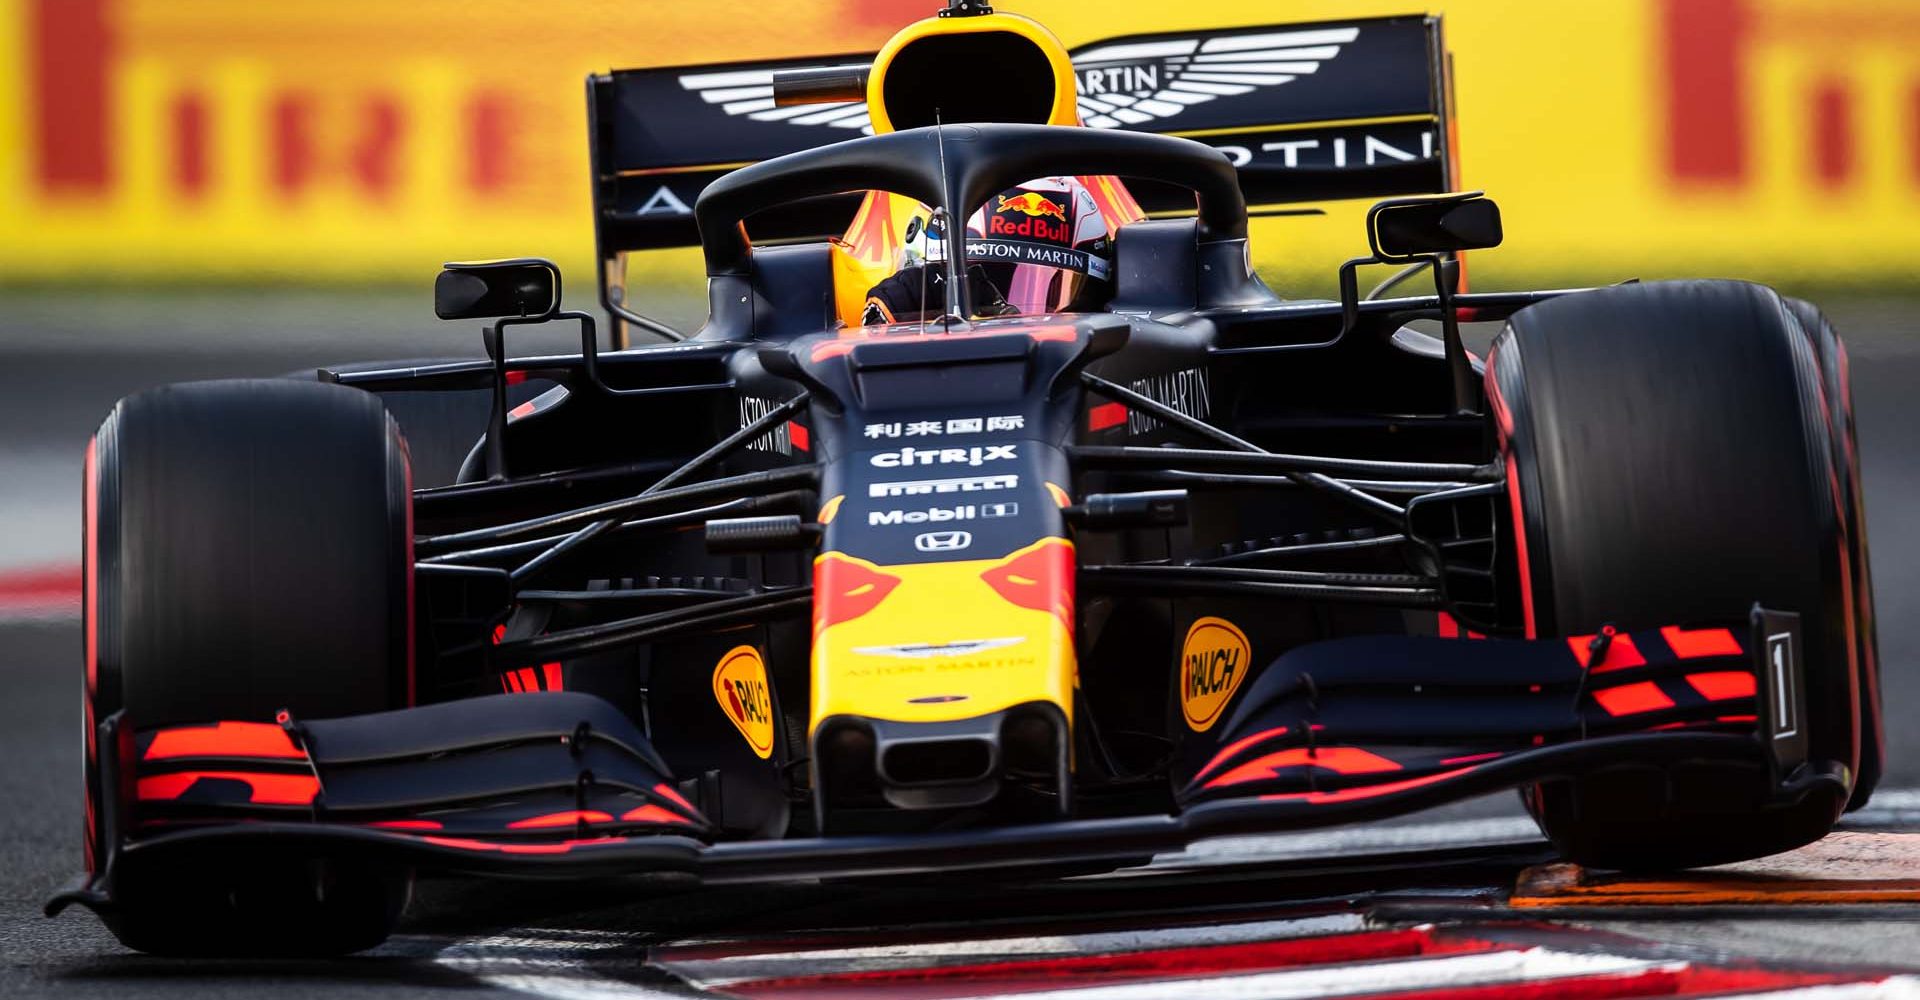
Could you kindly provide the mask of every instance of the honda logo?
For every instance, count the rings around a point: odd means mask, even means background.
[[[922,552],[949,552],[963,550],[969,547],[972,541],[972,534],[966,531],[938,531],[919,534],[914,539],[915,548]]]

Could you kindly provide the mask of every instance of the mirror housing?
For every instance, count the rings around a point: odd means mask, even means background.
[[[549,318],[557,314],[561,299],[561,279],[559,269],[552,261],[540,258],[520,258],[494,261],[446,263],[434,282],[434,309],[438,318],[445,320],[506,317]]]
[[[1498,205],[1477,191],[1435,196],[1423,196],[1380,201],[1369,210],[1367,221],[1369,245],[1378,261],[1391,263],[1408,262],[1425,255],[1498,247],[1504,237]]]

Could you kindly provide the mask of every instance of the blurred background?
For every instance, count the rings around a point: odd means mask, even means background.
[[[275,374],[340,360],[477,353],[477,330],[431,319],[428,287],[440,261],[535,254],[555,258],[569,271],[576,306],[591,299],[591,237],[583,76],[606,68],[870,51],[937,0],[741,0],[509,3],[502,0],[0,0],[0,529],[0,606],[65,614],[74,596],[79,449],[115,398],[159,381],[224,375]],[[1684,275],[1748,277],[1823,301],[1853,347],[1877,548],[1896,532],[1913,449],[1901,445],[1913,357],[1906,336],[1920,250],[1920,5],[1910,0],[1462,0],[1198,0],[1010,0],[1002,9],[1037,17],[1071,46],[1120,34],[1435,10],[1455,59],[1464,186],[1487,189],[1506,210],[1507,246],[1472,258],[1476,289],[1569,285]],[[1316,217],[1257,220],[1255,263],[1283,295],[1327,295],[1336,263],[1364,248],[1357,204]],[[705,308],[694,254],[663,250],[632,262],[636,306],[686,328],[698,325]],[[1900,620],[1897,578],[1914,559],[1878,558],[1885,620]]]

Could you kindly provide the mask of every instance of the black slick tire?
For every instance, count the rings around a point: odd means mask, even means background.
[[[99,806],[103,794],[130,801],[127,790],[101,788],[98,724],[118,713],[123,731],[227,720],[271,721],[282,708],[297,718],[328,718],[404,707],[412,697],[410,477],[405,442],[376,397],[344,386],[276,379],[190,383],[156,388],[121,401],[89,444],[84,488],[87,855],[90,870],[102,862],[108,836]],[[368,948],[389,934],[405,896],[406,876],[331,859],[207,857],[204,864],[171,865],[164,871],[116,868],[115,904],[102,917],[124,945],[150,953],[204,955],[330,954]]]
[[[1737,282],[1689,281],[1622,286],[1550,300],[1517,313],[1494,345],[1487,379],[1511,480],[1531,634],[1542,636],[1586,634],[1610,622],[1624,629],[1743,617],[1754,603],[1801,614],[1811,757],[1857,773],[1860,756],[1859,641],[1842,476],[1847,474],[1829,431],[1817,345],[1788,304],[1767,288]],[[1847,802],[1845,793],[1815,791],[1790,804],[1771,803],[1758,759],[1751,771],[1715,765],[1613,770],[1532,787],[1523,796],[1544,832],[1564,856],[1583,864],[1618,869],[1669,869],[1759,857],[1802,845],[1825,835]]]

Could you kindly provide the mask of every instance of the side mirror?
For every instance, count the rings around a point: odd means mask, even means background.
[[[538,257],[492,261],[447,263],[437,277],[434,286],[434,309],[438,318],[445,320],[504,317],[550,318],[559,310],[561,283],[559,270],[553,262]]]
[[[1477,191],[1433,197],[1413,197],[1380,202],[1370,209],[1367,219],[1369,244],[1374,254],[1381,262],[1405,262],[1422,255],[1496,247],[1503,239],[1500,213],[1497,204]]]

